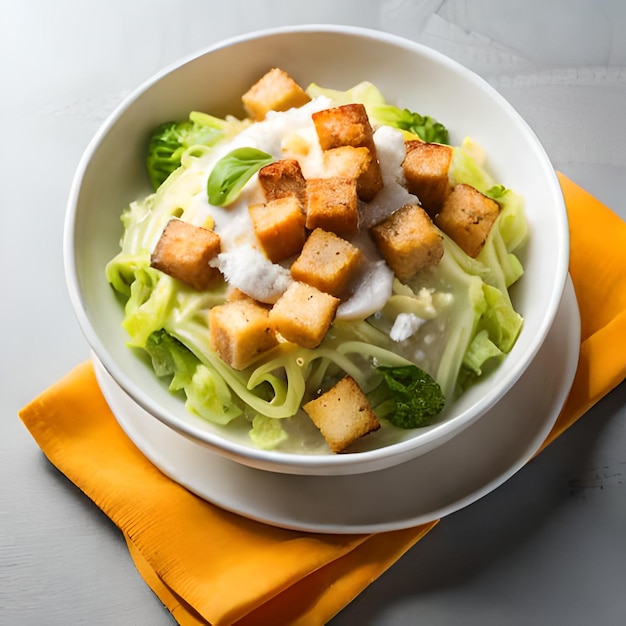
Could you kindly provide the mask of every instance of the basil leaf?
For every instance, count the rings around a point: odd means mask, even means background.
[[[224,206],[234,201],[246,183],[257,171],[274,160],[272,156],[260,150],[248,147],[235,149],[220,159],[215,165],[209,176],[207,184],[207,191],[209,202],[215,206]]]

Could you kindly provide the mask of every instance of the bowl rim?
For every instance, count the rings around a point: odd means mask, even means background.
[[[485,79],[461,63],[426,45],[395,34],[366,27],[335,24],[312,23],[265,28],[232,36],[203,47],[172,62],[150,76],[124,97],[100,126],[87,144],[75,170],[68,198],[63,233],[63,255],[66,283],[71,303],[80,327],[92,351],[103,366],[134,401],[166,425],[219,453],[241,462],[264,469],[293,473],[340,472],[341,468],[347,472],[368,471],[364,468],[390,465],[394,456],[401,459],[423,447],[426,452],[438,441],[452,436],[484,414],[503,398],[534,359],[553,323],[567,280],[569,260],[569,232],[566,208],[557,175],[544,148],[532,128],[510,103]],[[518,365],[509,369],[498,384],[497,391],[487,393],[481,400],[479,409],[472,405],[450,420],[435,424],[419,436],[364,451],[335,454],[307,454],[258,449],[246,446],[184,422],[164,409],[145,392],[130,381],[110,353],[90,322],[82,299],[76,266],[75,227],[81,188],[90,160],[110,130],[130,106],[152,86],[181,67],[215,51],[260,39],[293,33],[328,34],[369,39],[418,53],[463,74],[469,80],[475,83],[515,120],[534,145],[536,156],[541,159],[541,166],[553,189],[555,208],[562,216],[560,234],[566,253],[557,256],[556,283],[544,310],[544,315]]]

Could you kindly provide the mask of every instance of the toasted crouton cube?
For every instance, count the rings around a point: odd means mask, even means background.
[[[306,228],[310,230],[320,228],[340,234],[349,234],[355,232],[358,226],[358,209],[357,186],[356,180],[352,178],[331,177],[333,178],[315,178],[307,180]]]
[[[420,270],[437,264],[443,255],[443,237],[423,208],[416,204],[408,204],[403,206],[382,222],[369,230],[380,252],[396,275],[401,280],[407,280]]]
[[[373,132],[364,105],[355,103],[325,109],[311,114],[322,150],[326,150],[342,146],[364,147],[369,148],[373,140]]]
[[[333,177],[332,176],[358,179],[367,169],[371,162],[372,158],[369,150],[364,147],[344,146],[323,150],[323,166],[326,176]]]
[[[323,340],[327,331],[334,319],[339,300],[330,294],[325,293],[310,285],[300,282],[293,282],[272,307],[269,313],[269,319],[271,328],[282,336],[285,340],[310,349],[316,348]]]
[[[305,92],[287,72],[278,68],[273,68],[257,81],[242,97],[242,102],[247,113],[257,121],[263,120],[268,111],[285,111],[291,108],[299,107],[310,101],[310,97]]]
[[[209,314],[209,333],[211,346],[225,362],[235,369],[240,370],[246,368],[257,356],[277,345],[277,340],[269,324],[269,313],[268,308],[250,298],[243,297],[234,299],[210,309]]]
[[[499,204],[494,200],[486,196],[470,185],[464,184],[456,184],[449,195],[435,221],[439,228],[458,244],[469,256],[476,257],[480,252],[499,213]]]
[[[332,233],[317,228],[310,235],[304,245],[301,253],[291,266],[291,274],[294,280],[304,282],[338,298],[345,294],[347,288],[358,267],[361,257],[361,251],[348,241]]]
[[[440,144],[423,142],[418,140],[414,140],[405,142],[406,152],[402,165],[408,191],[417,196],[423,208],[433,217],[442,210],[443,204],[451,189],[449,178],[449,170],[452,157],[452,149],[448,146]]]
[[[271,200],[291,196],[296,197],[304,208],[306,200],[306,181],[303,175],[299,162],[295,159],[281,159],[265,166],[260,169],[258,173],[258,180],[266,199]]]
[[[354,103],[332,108],[313,113],[312,117],[322,150],[327,150],[343,146],[364,147],[368,149],[371,159],[367,169],[358,177],[358,195],[362,200],[367,201],[371,200],[383,186],[382,176],[377,156],[377,152],[373,137],[373,132],[364,106],[359,103]]]
[[[281,152],[291,158],[305,157],[310,154],[312,146],[309,139],[306,135],[306,133],[302,133],[297,130],[292,131],[287,131],[282,138],[280,146]]]
[[[277,198],[266,203],[251,204],[248,208],[255,234],[266,255],[272,262],[277,263],[300,252],[305,242],[305,215],[298,200],[294,197]]]
[[[245,300],[254,302],[269,309],[269,307],[267,304],[256,301],[250,296],[236,287],[230,289],[227,296],[227,302],[233,302],[239,300]]]
[[[327,442],[332,452],[338,453],[343,451],[350,445],[362,437],[379,429],[381,424],[371,408],[368,399],[351,376],[347,375],[326,392],[317,398],[306,403],[303,408],[320,431]]]
[[[198,291],[206,289],[220,277],[220,271],[208,265],[209,261],[217,255],[221,249],[220,237],[214,231],[188,223],[179,219],[171,219],[164,229],[151,255],[151,266],[189,285]]]

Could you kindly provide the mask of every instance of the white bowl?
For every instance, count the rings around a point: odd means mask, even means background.
[[[98,360],[134,401],[169,427],[240,463],[265,470],[301,474],[347,474],[378,470],[409,460],[445,442],[479,418],[506,394],[534,359],[553,322],[562,295],[568,271],[569,247],[567,216],[559,184],[547,155],[530,127],[489,84],[459,64],[422,45],[387,34],[359,28],[339,26],[304,26],[274,29],[234,38],[210,47],[160,72],[133,92],[106,121],[87,148],[76,173],[67,210],[64,248],[68,288],[81,327]],[[240,96],[272,66],[282,67],[304,86],[312,82],[342,90],[365,80],[373,82],[391,103],[433,116],[448,126],[451,144],[458,144],[468,134],[485,149],[495,179],[523,195],[531,234],[522,255],[526,275],[512,289],[513,302],[526,321],[514,348],[494,373],[467,391],[446,412],[445,419],[431,427],[403,432],[400,439],[383,446],[384,438],[371,437],[372,448],[353,453],[308,455],[254,449],[243,430],[212,425],[186,411],[180,399],[171,395],[146,364],[126,346],[127,336],[121,325],[123,310],[104,274],[105,264],[118,252],[121,233],[120,213],[130,201],[143,197],[151,190],[144,169],[144,150],[149,132],[162,121],[185,118],[192,109],[219,115],[242,113]]]

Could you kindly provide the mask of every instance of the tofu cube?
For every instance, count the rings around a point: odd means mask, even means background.
[[[301,167],[299,163],[296,159],[281,159],[265,166],[260,169],[258,173],[258,180],[260,185],[267,200],[274,200],[280,198],[292,196],[297,198],[304,208],[306,201],[306,181],[302,173]]]
[[[218,269],[209,266],[209,261],[215,257],[221,250],[220,236],[212,230],[194,225],[179,219],[171,219],[164,229],[151,255],[151,266],[175,278],[199,291],[209,288],[221,275]]]
[[[226,363],[237,370],[244,369],[261,354],[277,345],[277,339],[269,324],[269,312],[268,308],[250,298],[241,297],[230,300],[223,304],[212,307],[209,311],[209,335],[211,346]]]
[[[306,188],[307,192],[306,217],[306,228],[312,230],[319,228],[339,234],[349,234],[355,232],[358,226],[358,203],[356,178],[349,178],[334,177],[330,178],[314,178],[307,181]]]
[[[413,140],[406,142],[406,153],[402,166],[408,191],[417,196],[423,208],[433,217],[440,212],[451,189],[449,178],[449,170],[452,157],[452,150],[449,146]]]
[[[408,204],[403,206],[382,222],[370,229],[373,238],[386,262],[400,280],[404,281],[409,279],[418,271],[437,264],[443,256],[443,237],[423,208],[416,204]]]
[[[344,295],[350,283],[358,268],[361,258],[361,251],[351,243],[335,234],[321,229],[316,229],[310,234],[303,247],[301,253],[291,266],[291,274],[294,280],[309,284],[324,292],[340,298]]]
[[[347,375],[326,392],[317,398],[306,403],[303,408],[320,431],[327,442],[332,452],[337,453],[341,452],[360,438],[379,429],[381,425],[371,407],[367,398],[353,378]]]
[[[291,108],[299,107],[309,102],[310,98],[295,80],[284,70],[277,68],[272,68],[253,85],[242,97],[242,101],[244,108],[250,117],[257,121],[263,120],[268,111],[285,111]]]
[[[345,146],[368,148],[371,159],[367,169],[358,177],[358,195],[363,201],[370,201],[383,187],[382,175],[377,157],[377,152],[373,137],[373,132],[364,106],[358,102],[324,110],[311,114],[322,151]]]
[[[499,213],[500,207],[496,201],[486,196],[470,185],[464,184],[456,184],[446,200],[441,211],[435,219],[437,226],[453,240],[471,257],[476,257],[482,249],[489,233]]]
[[[325,293],[310,285],[300,282],[293,282],[272,307],[269,313],[270,326],[274,331],[282,336],[285,340],[310,349],[316,348],[323,340],[334,318],[340,300],[329,294]]]
[[[286,197],[273,200],[266,203],[260,203],[249,205],[248,209],[255,234],[265,254],[272,262],[277,263],[300,252],[305,242],[305,215],[298,200],[294,197]]]

